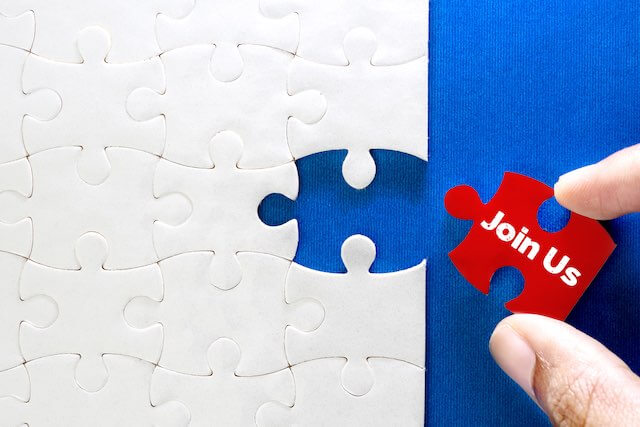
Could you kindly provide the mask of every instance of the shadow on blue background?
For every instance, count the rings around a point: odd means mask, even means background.
[[[343,271],[339,249],[345,238],[357,232],[371,237],[377,245],[378,257],[372,269],[377,272],[400,270],[428,258],[427,387],[427,419],[431,425],[546,425],[546,417],[493,363],[486,346],[494,325],[508,313],[502,305],[521,291],[523,281],[518,271],[504,268],[495,275],[489,297],[481,294],[459,276],[446,254],[462,240],[471,224],[448,216],[442,204],[446,190],[463,182],[476,188],[485,202],[493,196],[506,170],[520,172],[552,185],[560,174],[600,159],[614,151],[640,141],[640,4],[626,0],[596,1],[528,1],[520,0],[466,1],[431,1],[429,114],[430,126],[429,163],[399,153],[374,151],[379,172],[371,186],[361,191],[352,190],[341,178],[341,164],[345,152],[321,153],[298,161],[301,184],[300,195],[295,203],[270,195],[259,211],[267,223],[279,223],[292,216],[299,220],[300,242],[296,262],[325,271]],[[626,361],[636,372],[640,372],[640,263],[640,216],[632,215],[606,224],[619,246],[567,321],[604,343]],[[555,230],[566,221],[566,213],[552,203],[539,211],[541,225]]]

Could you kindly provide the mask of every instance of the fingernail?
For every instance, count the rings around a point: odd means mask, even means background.
[[[496,328],[491,337],[489,345],[491,355],[503,371],[513,380],[535,401],[535,396],[533,390],[533,377],[536,360],[535,353],[526,341],[510,326],[506,324],[501,324]]]
[[[558,182],[564,181],[575,180],[581,180],[593,173],[594,165],[588,165],[574,170],[569,172],[562,175],[558,178]]]

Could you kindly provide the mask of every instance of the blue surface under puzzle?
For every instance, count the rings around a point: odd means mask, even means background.
[[[508,314],[502,304],[520,293],[523,280],[516,270],[501,270],[494,277],[490,296],[484,296],[463,280],[446,256],[464,237],[471,224],[448,217],[443,205],[444,193],[453,186],[464,182],[476,188],[486,202],[499,186],[504,170],[520,172],[552,185],[560,174],[598,160],[616,150],[640,141],[640,3],[626,0],[502,1],[434,0],[430,6],[430,85],[429,89],[430,157],[428,164],[400,153],[374,152],[379,171],[373,184],[363,191],[352,190],[342,179],[340,168],[344,152],[328,152],[305,158],[298,162],[301,184],[300,198],[293,204],[273,196],[262,205],[261,215],[272,224],[293,216],[299,220],[300,242],[296,262],[318,269],[341,272],[340,245],[349,235],[362,232],[377,243],[379,257],[373,267],[378,272],[403,269],[428,258],[427,367],[427,422],[432,425],[545,425],[547,421],[534,404],[497,368],[488,352],[488,338],[496,323]],[[621,356],[635,371],[640,373],[640,216],[633,215],[605,224],[619,246],[567,321],[599,340]],[[540,210],[540,223],[550,229],[561,227],[569,214],[550,203]]]

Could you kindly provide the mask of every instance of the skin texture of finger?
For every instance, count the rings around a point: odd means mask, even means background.
[[[554,187],[556,200],[568,209],[582,215],[601,220],[614,218],[632,212],[640,211],[640,144],[623,149],[595,164],[578,169],[561,176]]]
[[[560,426],[640,425],[640,380],[624,362],[595,340],[567,324],[553,319],[535,315],[517,314],[504,319],[495,329],[490,341],[490,351],[499,366],[530,395],[547,414],[553,425]]]

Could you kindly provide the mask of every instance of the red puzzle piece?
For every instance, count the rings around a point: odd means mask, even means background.
[[[483,204],[475,190],[465,185],[455,187],[448,191],[445,197],[445,207],[452,216],[462,219],[473,220],[474,224],[463,242],[448,254],[458,270],[472,285],[485,294],[489,292],[491,277],[497,269],[507,266],[515,267],[522,273],[525,283],[521,294],[506,304],[506,308],[513,312],[541,314],[561,320],[565,319],[615,248],[615,244],[607,232],[598,221],[573,213],[566,227],[558,232],[550,233],[540,228],[537,219],[537,212],[542,203],[553,196],[553,189],[543,183],[519,174],[506,172],[498,190],[489,203]]]

